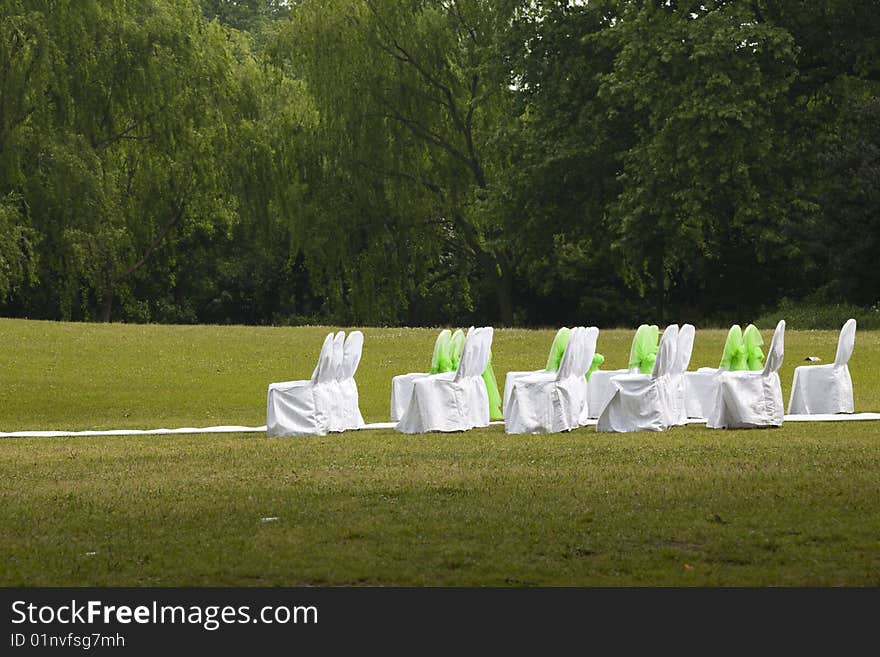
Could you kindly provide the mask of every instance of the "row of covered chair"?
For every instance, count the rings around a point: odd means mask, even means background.
[[[657,325],[642,325],[637,329],[630,349],[629,368],[621,370],[598,370],[604,359],[597,351],[598,327],[563,328],[555,335],[545,369],[526,372],[508,372],[504,389],[503,410],[491,364],[492,327],[471,328],[466,332],[444,330],[438,335],[429,372],[398,375],[392,379],[391,415],[398,431],[409,434],[431,431],[458,431],[484,426],[503,416],[507,433],[544,433],[570,430],[596,420],[597,431],[662,430],[700,417],[711,428],[781,426],[784,415],[779,370],[783,362],[785,321],[778,322],[765,360],[760,332],[751,324],[743,332],[737,324],[728,331],[719,367],[688,371],[696,329],[690,324],[668,326],[660,337]],[[346,338],[343,331],[327,335],[311,380],[270,384],[267,411],[268,435],[320,434],[363,427],[354,375],[362,354],[363,334],[355,330]],[[788,413],[853,413],[852,383],[847,364],[854,348],[856,322],[851,319],[842,328],[834,364],[796,367]]]

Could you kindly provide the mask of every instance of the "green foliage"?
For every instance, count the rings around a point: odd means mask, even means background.
[[[868,307],[864,307],[828,300],[818,300],[794,301],[787,299],[782,299],[774,311],[760,314],[755,321],[757,326],[772,330],[779,318],[785,318],[786,326],[796,330],[840,330],[847,319],[856,318],[858,330],[880,330],[880,302]]]
[[[37,283],[36,256],[36,235],[30,227],[21,223],[21,199],[11,194],[5,198],[0,199],[0,302],[6,300],[11,292],[23,285]]]
[[[461,0],[433,3],[392,0],[127,0],[68,2],[11,0],[0,5],[0,313],[14,316],[143,322],[445,324],[493,323],[541,326],[589,322],[607,326],[687,320],[724,324],[794,298],[869,306],[877,300],[880,124],[880,15],[870,3],[777,1],[684,3],[640,0],[593,0],[589,3]]]
[[[313,234],[300,242],[310,270],[316,272],[333,308],[332,317],[357,321],[368,316],[379,322],[434,321],[440,318],[434,298],[443,298],[445,281],[460,295],[455,307],[466,308],[489,292],[496,295],[501,316],[510,309],[509,271],[499,217],[479,211],[479,204],[492,180],[493,154],[487,142],[510,101],[505,74],[493,61],[497,41],[512,3],[463,2],[436,4],[341,0],[298,5],[274,48],[275,55],[304,80],[318,110],[319,122],[314,134],[315,156],[304,161],[303,177],[309,186],[310,214],[304,219]],[[335,248],[328,250],[326,240],[332,240]]]

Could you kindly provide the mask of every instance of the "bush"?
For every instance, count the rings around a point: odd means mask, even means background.
[[[786,328],[802,330],[839,330],[849,318],[855,318],[860,330],[880,329],[880,301],[868,308],[842,303],[822,303],[811,300],[799,302],[783,299],[775,311],[764,313],[755,320],[756,326],[763,329],[772,329],[780,319],[786,319]]]

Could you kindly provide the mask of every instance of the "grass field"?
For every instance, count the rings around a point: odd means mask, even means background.
[[[692,425],[661,433],[599,434],[592,428],[547,436],[507,436],[500,425],[464,433],[407,436],[380,429],[309,438],[270,439],[262,434],[0,439],[0,586],[498,585],[880,586],[880,422],[846,423],[789,423],[775,430],[715,431]],[[266,387],[269,382],[309,377],[327,328],[199,327],[140,325],[100,325],[0,320],[0,430],[150,428],[225,424],[264,425]],[[365,329],[365,351],[357,376],[366,421],[387,421],[391,376],[427,368],[436,329]],[[506,371],[543,367],[554,331],[496,330],[492,358],[501,386]],[[851,363],[858,411],[880,411],[880,332],[861,331]],[[782,381],[786,401],[794,367],[810,354],[832,361],[838,333],[787,331]],[[608,368],[625,366],[632,330],[601,331],[598,345]],[[691,367],[717,364],[726,331],[698,329]]]

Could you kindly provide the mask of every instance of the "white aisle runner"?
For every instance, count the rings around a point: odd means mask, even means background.
[[[25,437],[73,437],[187,434],[252,433],[266,433],[266,426],[253,427],[229,425],[194,428],[189,427],[170,429],[165,428],[142,430],[130,429],[104,430],[64,431],[53,430],[43,431],[28,431],[0,432],[0,438]],[[856,413],[854,414],[819,415],[784,415],[784,422],[832,422],[880,420],[880,413]],[[359,430],[372,429],[393,429],[397,424],[393,422],[367,424]],[[689,419],[688,424],[706,424],[704,419]],[[588,421],[584,426],[595,426],[597,420],[593,419]],[[490,425],[503,425],[503,421],[493,421]]]

